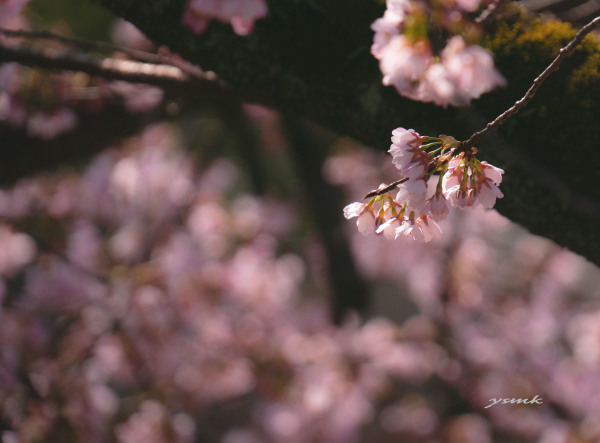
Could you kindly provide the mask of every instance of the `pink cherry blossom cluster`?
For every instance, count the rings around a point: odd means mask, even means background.
[[[397,239],[403,242],[423,241],[427,242],[441,236],[442,232],[437,222],[446,218],[450,207],[464,208],[481,206],[486,209],[492,208],[497,198],[504,197],[498,186],[502,179],[503,170],[475,158],[476,149],[465,151],[460,150],[460,143],[448,136],[433,137],[421,136],[412,129],[397,128],[392,134],[392,145],[388,152],[392,155],[392,161],[403,177],[395,186],[381,185],[379,189],[366,194],[371,198],[368,203],[354,202],[344,207],[344,216],[348,219],[356,217],[358,230],[364,234],[374,232],[390,239]],[[390,193],[393,189],[399,190],[394,198]]]
[[[211,20],[214,19],[224,23],[230,23],[235,33],[239,35],[247,35],[252,31],[255,20],[265,17],[268,11],[265,0],[188,0],[182,19],[182,23],[191,29],[195,34],[202,34],[206,29]]]
[[[468,44],[462,36],[454,34],[440,51],[436,51],[428,33],[433,30],[436,35],[441,31],[452,34],[463,32],[469,35],[476,35],[478,31],[474,23],[464,14],[477,10],[480,4],[479,0],[469,1],[462,0],[441,2],[436,6],[417,0],[387,0],[387,9],[382,17],[376,20],[371,27],[375,32],[374,42],[370,51],[380,62],[384,85],[393,85],[401,95],[416,101],[431,102],[444,107],[448,105],[462,106],[496,87],[505,85],[506,81],[499,72],[495,69],[491,53],[480,46]],[[434,16],[437,21],[433,25],[428,22],[428,17]]]

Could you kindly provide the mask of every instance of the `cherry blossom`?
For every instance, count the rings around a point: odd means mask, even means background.
[[[395,216],[389,218],[382,224],[377,228],[376,233],[379,234],[383,234],[386,238],[391,240],[396,238],[396,229],[400,227],[404,222],[404,217]]]
[[[383,184],[376,190],[370,192],[366,195],[372,199],[367,203],[355,202],[345,207],[344,214],[346,218],[358,217],[357,225],[361,233],[373,232],[404,242],[427,242],[440,237],[442,232],[437,222],[446,219],[452,206],[457,208],[480,207],[488,209],[493,207],[497,198],[504,197],[498,187],[504,171],[485,162],[479,162],[475,157],[473,149],[466,152],[459,150],[460,143],[453,138],[446,136],[434,137],[422,136],[412,129],[398,128],[392,132],[392,144],[389,150],[394,165],[402,178],[393,185],[387,186]],[[397,190],[396,194],[392,196],[392,190]]]
[[[365,235],[369,233],[374,232],[376,228],[375,223],[377,219],[377,215],[372,205],[370,204],[364,204],[359,202],[355,202],[348,205],[344,209],[344,216],[348,219],[357,217],[357,226],[360,232]]]
[[[461,36],[454,36],[448,42],[441,55],[442,63],[447,71],[449,78],[456,87],[457,91],[455,95],[466,99],[477,98],[497,87],[506,86],[506,81],[502,75],[495,69],[492,56],[490,52],[479,46],[475,45],[467,45]]]
[[[479,0],[431,4],[415,0],[394,1],[388,0],[385,14],[373,23],[371,28],[375,33],[371,52],[379,62],[384,85],[393,85],[400,95],[417,101],[430,102],[440,106],[464,106],[472,100],[497,87],[506,85],[506,81],[494,66],[492,55],[485,49],[474,44],[467,44],[461,35],[451,36],[444,48],[434,51],[428,35],[429,30],[437,27],[446,28],[451,34],[455,34],[457,29],[476,26],[465,13],[475,11],[479,6]],[[427,22],[427,16],[454,17],[447,22],[442,20],[435,24]]]
[[[413,220],[405,220],[400,226],[396,228],[395,233],[395,239],[399,240],[402,242],[421,242],[425,241],[425,236],[420,225],[419,225]]]
[[[427,211],[431,213],[436,220],[440,220],[445,219],[449,212],[449,206],[447,201],[445,197],[442,192],[435,192],[433,196],[427,200]]]
[[[395,35],[389,39],[389,41],[379,52],[380,68],[383,75],[383,85],[392,85],[403,95],[411,97],[418,97],[418,85],[432,59],[433,55],[430,45],[426,41],[421,41],[413,44],[405,35]]]
[[[461,154],[449,163],[448,172],[444,175],[442,184],[444,195],[449,202],[455,207],[464,208],[474,206],[481,206],[487,210],[493,207],[497,198],[502,198],[503,195],[498,186],[501,182],[504,171],[485,162],[480,162],[465,155]]]
[[[424,237],[424,241],[427,242],[433,239],[441,238],[442,232],[440,227],[433,216],[426,213],[418,218],[414,223],[419,226]]]

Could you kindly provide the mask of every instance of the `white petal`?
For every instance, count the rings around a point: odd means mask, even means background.
[[[367,235],[375,230],[375,218],[371,212],[367,212],[358,217],[357,224],[358,229],[363,235]]]
[[[366,206],[365,204],[359,202],[355,202],[348,205],[344,208],[344,217],[347,219],[360,216]]]
[[[486,178],[488,178],[497,185],[501,184],[502,178],[502,174],[505,172],[501,169],[488,164],[485,162],[481,162],[481,164],[484,168],[483,169],[483,173]]]

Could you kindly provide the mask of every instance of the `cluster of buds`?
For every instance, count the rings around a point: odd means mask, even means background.
[[[467,44],[465,38],[470,41],[477,40],[480,30],[468,13],[475,11],[480,7],[480,0],[452,0],[444,2],[427,2],[420,0],[387,0],[387,9],[382,17],[376,20],[371,27],[375,32],[374,41],[370,52],[379,60],[384,85],[393,85],[401,95],[414,100],[434,103],[441,106],[462,106],[496,87],[505,85],[505,78],[495,69],[491,53],[476,44]],[[440,35],[455,34],[460,33],[466,36],[455,35],[446,42],[440,41]]]
[[[389,150],[394,164],[403,177],[390,185],[382,184],[379,188],[368,193],[364,196],[370,200],[366,203],[356,202],[344,207],[344,214],[347,219],[356,217],[359,231],[365,235],[373,232],[384,235],[390,239],[397,239],[404,242],[419,241],[428,241],[441,235],[442,231],[437,223],[447,217],[451,206],[462,209],[480,206],[487,209],[493,207],[497,198],[504,197],[498,187],[504,171],[485,162],[481,162],[475,158],[476,148],[462,150],[462,144],[451,137],[442,135],[438,137],[421,136],[411,129],[398,128],[392,132],[392,144]]]

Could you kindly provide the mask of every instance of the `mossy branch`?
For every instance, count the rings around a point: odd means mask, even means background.
[[[557,21],[544,23],[509,3],[496,18],[496,29],[485,36],[485,45],[494,52],[497,65],[510,84],[506,89],[485,95],[467,109],[443,108],[402,99],[393,89],[382,86],[379,69],[369,50],[373,35],[368,26],[385,10],[382,3],[369,0],[321,0],[317,9],[308,2],[293,0],[269,0],[270,16],[258,22],[253,33],[245,38],[236,36],[227,25],[213,23],[204,35],[198,36],[179,25],[185,0],[162,0],[149,3],[143,0],[95,0],[120,16],[132,22],[158,44],[163,44],[205,69],[214,71],[238,92],[243,99],[295,112],[327,127],[387,151],[391,131],[398,126],[410,127],[427,134],[451,134],[458,139],[464,139],[513,104],[531,84],[531,79],[552,62],[557,52],[576,35],[569,25]],[[600,190],[598,186],[600,157],[596,140],[600,139],[600,127],[597,123],[600,107],[599,44],[597,38],[588,36],[524,111],[506,123],[497,134],[479,146],[481,157],[507,170],[502,187],[506,197],[496,204],[499,211],[537,234],[550,238],[600,264],[600,250],[592,239],[598,238],[597,226],[600,221]]]
[[[531,101],[539,88],[552,72],[556,71],[565,58],[571,55],[587,34],[593,31],[600,22],[600,17],[596,17],[577,32],[576,36],[571,40],[567,46],[561,48],[557,56],[535,80],[522,98],[518,100],[515,104],[501,114],[492,121],[487,124],[485,128],[475,133],[467,140],[460,145],[461,150],[467,151],[480,141],[485,135],[495,130],[510,118],[515,115]]]

